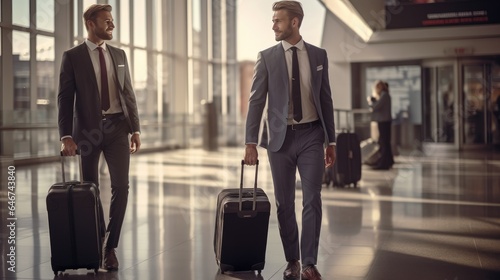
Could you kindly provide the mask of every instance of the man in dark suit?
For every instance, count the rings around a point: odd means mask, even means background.
[[[322,218],[322,203],[321,199],[322,177],[326,166],[333,164],[335,159],[335,133],[333,108],[328,71],[328,60],[326,51],[303,41],[299,31],[303,16],[301,3],[294,1],[281,1],[273,4],[273,29],[276,40],[280,43],[259,53],[255,67],[246,125],[246,133],[245,164],[255,165],[259,154],[256,149],[262,118],[264,123],[260,145],[267,149],[274,185],[280,234],[284,249],[285,257],[288,263],[284,273],[284,279],[299,279],[301,272],[300,260],[302,260],[302,279],[322,279],[316,267]],[[302,232],[300,240],[295,213],[295,188],[297,167],[301,178],[303,198],[302,225]]]
[[[63,53],[58,98],[59,113],[58,117],[59,131],[62,143],[61,152],[66,156],[73,156],[78,147],[82,156],[83,180],[93,182],[99,187],[98,165],[101,152],[104,154],[110,174],[112,194],[109,217],[109,223],[106,229],[101,203],[99,199],[101,233],[103,240],[102,268],[109,270],[118,270],[118,262],[115,249],[118,243],[127,204],[129,183],[128,179],[130,154],[138,151],[141,144],[139,118],[135,96],[132,85],[126,56],[124,51],[106,44],[104,40],[111,40],[114,26],[110,5],[93,4],[84,12],[83,18],[89,36],[83,43]]]

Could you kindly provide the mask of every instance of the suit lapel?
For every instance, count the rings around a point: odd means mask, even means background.
[[[316,53],[314,52],[314,48],[310,47],[309,44],[308,44],[304,42],[304,45],[307,51],[309,62],[311,77],[311,81],[312,91],[313,95],[317,90],[316,91],[317,81],[316,83],[318,73],[317,68],[318,65],[316,59]]]
[[[84,41],[79,47],[79,52],[80,62],[82,66],[82,69],[88,69],[83,73],[88,73],[90,77],[88,78],[92,81],[92,85],[95,89],[95,92],[98,92],[98,86],[96,78],[96,74],[94,69],[87,45]]]
[[[285,91],[282,92],[289,92],[289,78],[287,66],[286,62],[285,53],[281,41],[280,43],[276,45],[276,49],[275,50],[278,54],[276,55],[271,56],[277,59],[274,62],[278,69],[277,73],[281,73],[282,84],[285,86]],[[287,97],[288,99],[288,95],[286,95]]]
[[[113,67],[115,72],[115,75],[117,80],[115,81],[117,84],[119,88],[119,92],[121,92],[122,91],[124,87],[125,71],[124,59],[122,57],[121,53],[117,51],[113,46],[107,45],[108,49],[112,62]]]

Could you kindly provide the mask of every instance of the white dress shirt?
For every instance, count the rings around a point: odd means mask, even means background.
[[[110,108],[106,111],[101,112],[104,114],[111,114],[123,112],[118,95],[118,90],[116,87],[116,77],[114,69],[110,55],[107,49],[106,43],[104,43],[99,46],[102,47],[105,60],[107,73],[109,92],[110,104]],[[86,38],[85,42],[88,48],[90,57],[91,58],[95,73],[98,86],[99,92],[101,92],[101,74],[99,56],[99,51],[97,48],[98,46]]]
[[[288,72],[290,89],[289,96],[289,108],[287,121],[289,125],[298,123],[293,118],[292,91],[292,60],[293,52],[291,48],[293,46],[297,47],[297,54],[300,71],[300,84],[302,108],[302,113],[303,117],[300,123],[305,123],[312,122],[318,119],[317,111],[313,101],[310,64],[308,54],[303,41],[302,38],[296,45],[292,45],[284,40],[281,42],[285,52],[285,56]]]

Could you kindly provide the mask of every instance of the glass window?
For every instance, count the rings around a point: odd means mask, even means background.
[[[93,4],[96,4],[97,1],[95,0],[83,0],[82,7],[82,9],[80,13],[76,12],[77,13],[75,17],[75,19],[80,21],[81,23],[81,28],[79,31],[79,35],[81,35],[84,37],[88,36],[87,35],[86,26],[85,28],[85,23],[83,20],[83,14],[87,9],[87,8]]]
[[[164,72],[163,63],[163,55],[159,54],[156,57],[156,71],[155,75],[156,79],[156,89],[157,109],[158,115],[157,119],[160,123],[162,119],[163,107],[163,89],[164,91],[163,82],[163,76]]]
[[[198,32],[202,31],[201,30],[201,5],[200,0],[192,0],[192,6],[193,4],[192,11],[192,21],[193,31]]]
[[[485,68],[484,64],[472,64],[463,66],[463,78],[464,110],[463,118],[464,120],[464,136],[463,141],[467,144],[482,144],[486,143],[485,130],[485,120],[486,102],[485,95],[487,95],[486,81]]]
[[[108,0],[107,3],[107,4],[111,5],[112,9],[111,13],[114,20],[115,28],[120,28],[120,26],[116,26],[118,23],[119,14],[118,13],[119,11],[118,6],[116,2],[118,2],[115,0]],[[117,30],[113,32],[113,40],[119,40],[119,36],[118,29],[115,29]]]
[[[118,12],[116,0],[108,0],[108,2],[107,0],[108,4],[112,6],[112,14],[114,15],[116,12],[117,10]],[[116,21],[116,18],[115,19]]]
[[[19,0],[15,1],[12,1],[12,20],[14,25],[17,25],[26,27],[30,27],[30,19],[29,4],[29,0]]]
[[[144,108],[141,103],[145,101],[147,94],[146,95],[147,83],[148,70],[147,59],[147,53],[145,50],[136,49],[134,52],[134,62],[133,66],[134,78],[133,76],[134,82],[134,88],[139,108]]]
[[[55,42],[53,37],[38,35],[36,47],[37,53],[36,72],[37,70],[37,98],[36,102],[37,108],[37,112],[36,121],[45,123],[57,121],[55,113],[57,109],[55,102],[56,98],[55,85],[54,87],[55,79],[55,72],[54,74],[55,64],[54,60],[55,56],[54,46]]]
[[[79,5],[75,4],[73,6],[73,12],[74,14],[73,19],[74,31],[73,29],[74,34],[72,34],[76,37],[80,35],[78,30],[79,22],[82,22],[82,17],[79,13],[78,10],[78,6]]]
[[[19,122],[24,123],[29,122],[30,96],[30,58],[29,37],[29,33],[17,31],[13,31],[12,44],[13,42],[13,60],[14,92],[14,110],[15,114],[14,118]]]
[[[193,60],[192,64],[193,66],[192,71],[192,81],[190,81],[193,89],[193,95],[192,100],[193,112],[195,119],[200,120],[202,117],[202,101],[209,101],[207,96],[206,91],[203,87],[202,80],[202,70],[201,68],[202,64],[197,60]]]
[[[37,0],[36,5],[36,25],[37,29],[53,32],[54,30],[54,0]]]
[[[0,28],[0,77],[3,77],[2,76],[2,68],[3,70],[2,63],[3,62],[2,55],[2,28]],[[2,93],[3,95],[4,90],[2,85],[0,83],[0,93]],[[0,104],[0,111],[4,109],[2,107]],[[1,13],[1,9],[0,10],[0,15]],[[1,3],[0,6],[1,7]],[[0,136],[1,138],[1,134]],[[1,78],[0,79],[1,81]]]
[[[500,145],[500,64],[493,64],[491,71],[491,93],[488,106],[491,108],[492,117],[493,121],[491,125],[491,129],[492,137],[493,144]]]
[[[124,44],[129,44],[130,42],[130,12],[129,1],[121,1],[120,4],[121,4],[120,9],[120,16],[118,24],[116,27],[119,31],[120,37],[120,42]]]
[[[134,45],[137,46],[142,47],[146,47],[146,5],[145,1],[134,1],[134,26],[133,30],[134,38]]]
[[[162,0],[157,0],[152,4],[154,5],[153,9],[154,13],[153,28],[153,45],[156,49],[160,51],[163,50],[163,33],[166,31],[163,29],[163,25],[162,4]]]
[[[174,112],[173,107],[175,97],[173,93],[171,79],[171,74],[173,70],[174,66],[173,65],[174,63],[172,58],[167,56],[162,56],[163,66],[162,83],[163,105],[163,115],[165,120],[171,115],[168,113]]]

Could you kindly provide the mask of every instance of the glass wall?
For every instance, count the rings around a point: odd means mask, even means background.
[[[97,2],[111,4],[115,25],[114,37],[109,44],[123,49],[126,53],[139,108],[143,149],[154,149],[172,147],[196,147],[202,144],[201,128],[205,120],[202,102],[212,102],[216,104],[219,127],[219,141],[226,141],[233,138],[229,133],[236,136],[235,129],[226,129],[226,123],[236,123],[236,113],[232,108],[237,93],[236,24],[236,1],[215,0],[211,1],[193,0],[186,1],[166,0],[123,1],[111,0],[18,0],[1,2],[2,15],[8,13],[7,22],[0,22],[1,41],[11,43],[6,50],[0,49],[2,70],[9,66],[8,75],[2,75],[2,116],[14,115],[8,121],[3,116],[0,123],[0,132],[4,143],[8,142],[12,149],[0,150],[0,154],[21,160],[57,156],[60,144],[57,130],[57,102],[58,76],[62,52],[83,42],[87,33],[81,16],[88,6]],[[2,33],[4,24],[14,28]],[[5,113],[6,108],[12,110],[11,114]]]
[[[463,116],[462,116],[464,127],[462,138],[464,144],[469,144],[473,145],[480,144],[492,144],[496,145],[500,144],[499,126],[500,90],[500,70],[499,64],[493,61],[478,61],[464,62],[462,66],[463,110]]]
[[[1,90],[2,94],[2,118],[0,122],[0,137],[4,143],[0,156],[19,158],[41,157],[53,154],[58,139],[56,126],[57,122],[56,116],[55,45],[55,0],[22,0],[18,1],[2,1],[2,26],[13,26],[1,34],[4,50],[0,59],[3,66]]]

